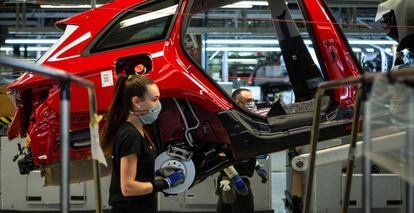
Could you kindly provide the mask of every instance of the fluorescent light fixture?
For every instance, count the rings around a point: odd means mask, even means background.
[[[30,51],[46,51],[51,47],[27,47],[27,50]],[[22,48],[19,49],[22,51]],[[24,51],[24,48],[23,49]]]
[[[223,51],[242,52],[250,52],[248,51],[255,52],[279,52],[282,50],[278,47],[207,47],[206,50],[209,51]]]
[[[369,44],[378,45],[395,45],[399,44],[395,41],[389,40],[349,40],[349,43],[355,45],[364,45],[366,44],[371,45]]]
[[[174,5],[163,9],[148,13],[131,18],[125,20],[120,22],[120,28],[124,28],[127,27],[141,23],[164,17],[169,16],[174,14],[178,6],[179,5]]]
[[[46,51],[50,48],[48,47],[27,47],[27,51],[31,52],[38,51]],[[11,47],[1,47],[0,50],[1,51],[7,52],[8,51],[13,51],[13,48]],[[19,50],[21,51],[25,51],[25,48],[24,47],[20,47]]]
[[[249,9],[253,7],[253,5],[244,4],[240,4],[237,3],[233,4],[232,4],[221,7],[221,8],[232,9]]]
[[[249,63],[257,63],[257,59],[241,58],[236,58],[232,59],[227,59],[228,62],[234,62]]]
[[[208,44],[232,44],[236,45],[247,44],[274,44],[278,45],[279,44],[278,40],[272,39],[246,39],[236,40],[226,39],[222,40],[218,39],[210,39],[205,42]],[[377,45],[393,45],[398,44],[397,42],[390,40],[349,40],[349,43],[353,45],[365,45],[363,44],[372,45],[370,44]],[[308,45],[312,44],[311,40],[307,39],[303,42],[307,45]]]
[[[353,52],[362,52],[361,48],[352,48]]]
[[[41,8],[46,9],[83,9],[81,8],[87,9],[91,8],[91,5],[40,5]],[[102,6],[102,4],[97,4],[96,7],[98,7]]]
[[[234,40],[226,39],[222,40],[216,39],[209,39],[205,42],[208,44],[236,44],[234,45],[243,44],[273,44],[277,45],[279,44],[278,40],[270,39],[250,39]]]
[[[369,53],[374,53],[375,52],[374,48],[366,48],[365,50]]]
[[[53,44],[59,40],[57,39],[6,39],[5,42],[7,44]]]
[[[223,51],[240,52],[280,52],[281,50],[281,48],[277,47],[207,47],[206,50],[209,51]],[[353,48],[353,52],[362,52],[361,48]]]
[[[281,52],[281,48],[277,47],[207,47],[206,50],[209,51],[221,51],[240,52]],[[352,48],[353,52],[362,52],[361,48]]]
[[[13,48],[11,47],[1,47],[0,50],[1,51],[7,52],[8,51],[13,51]]]
[[[254,6],[268,6],[268,2],[266,1],[242,1],[232,4],[221,7],[222,8],[238,8],[242,9],[247,8],[252,8]]]
[[[268,2],[266,1],[240,1],[245,4],[250,4],[254,6],[268,6]]]

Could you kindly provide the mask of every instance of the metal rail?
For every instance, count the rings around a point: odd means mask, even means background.
[[[414,150],[414,143],[413,145],[414,139],[414,97],[411,95],[410,97],[408,111],[409,109],[409,124],[407,130],[407,134],[408,136],[405,145],[405,149],[408,150]],[[407,212],[414,212],[414,188],[408,181],[407,183],[407,197],[412,199],[409,199],[405,202],[407,206]],[[414,157],[409,151],[405,151],[405,159],[410,163],[414,162]],[[413,166],[409,164],[408,169],[408,178],[413,178],[414,176],[414,170]]]
[[[61,176],[60,199],[60,212],[68,213],[70,205],[69,200],[70,196],[69,179],[69,143],[70,139],[69,137],[70,119],[70,84],[73,83],[80,85],[88,89],[89,99],[89,107],[91,123],[97,115],[97,104],[95,86],[91,81],[87,80],[60,70],[45,67],[35,64],[31,64],[15,58],[0,56],[0,65],[7,66],[31,72],[38,75],[60,81],[61,95],[60,131],[61,137]],[[93,160],[93,166],[95,189],[95,197],[96,213],[102,213],[101,193],[100,170],[99,163],[97,160]]]
[[[363,187],[362,191],[363,195],[363,212],[368,213],[371,211],[372,203],[372,186],[371,165],[371,161],[369,157],[367,155],[368,151],[372,148],[371,142],[372,134],[371,127],[369,122],[364,122],[363,124],[364,128],[363,143],[362,151],[363,155]],[[370,104],[369,102],[365,104],[364,113],[364,119],[368,121],[371,120],[371,102]]]
[[[319,139],[319,128],[321,112],[321,107],[322,97],[323,97],[325,93],[325,89],[318,89],[315,100],[316,102],[314,110],[315,112],[313,119],[313,123],[311,131],[311,137],[310,152],[309,169],[307,179],[307,184],[305,190],[305,196],[303,212],[305,213],[309,213],[310,211],[310,206],[311,196],[313,184],[314,168],[316,155],[317,143]]]
[[[318,150],[316,154],[318,158],[315,163],[315,166],[321,166],[341,161],[347,160],[349,152],[350,144],[344,144],[346,145],[335,146],[335,147]],[[378,137],[373,138],[371,143],[376,145],[371,149],[375,152],[379,152],[390,149],[403,146],[404,145],[402,142],[406,136],[406,134],[402,132],[390,132],[385,135]],[[309,153],[307,153],[294,157],[291,162],[292,167],[295,171],[302,172],[307,170],[309,159]],[[362,140],[356,143],[355,158],[360,158],[363,154],[362,150],[363,142]]]
[[[361,108],[362,92],[360,88],[356,94],[355,107],[352,126],[351,139],[348,157],[348,163],[346,177],[346,181],[345,190],[342,201],[342,213],[347,213],[348,211],[350,193],[351,189],[352,179],[354,168],[355,157],[356,151],[357,136],[358,136],[360,120]]]
[[[321,111],[321,104],[322,98],[327,90],[345,86],[356,86],[363,82],[372,82],[375,77],[381,75],[385,75],[382,73],[369,73],[356,77],[351,77],[339,80],[321,83],[316,93],[313,123],[311,131],[311,138],[309,158],[308,175],[307,177],[303,213],[310,213],[310,205],[315,167],[316,151],[319,138],[319,130]],[[364,157],[364,206],[365,212],[369,212],[371,208],[371,184],[372,182],[370,178],[371,176],[370,167],[371,163],[369,158]],[[414,68],[406,68],[394,72],[386,73],[389,79],[395,81],[414,80]],[[351,143],[356,143],[356,135],[358,131],[358,125],[354,123],[356,120],[359,124],[359,113],[354,112],[354,122],[352,130],[352,134],[355,135],[352,139]],[[370,138],[368,139],[369,134],[364,136],[364,154],[370,146]],[[359,94],[355,103],[355,109],[359,108],[361,103],[361,94]],[[347,173],[347,183],[349,183],[349,188],[351,182],[348,178],[352,178],[352,169]],[[348,200],[343,199],[343,209],[341,210],[347,209]],[[350,189],[344,193],[344,198],[349,198]],[[351,145],[349,154],[352,154],[354,147]],[[364,111],[369,110],[367,106]]]

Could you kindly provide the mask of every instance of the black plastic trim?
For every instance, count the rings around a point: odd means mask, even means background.
[[[248,121],[240,118],[240,113],[234,110],[229,110],[219,113],[219,117],[223,123],[229,135],[232,145],[235,159],[243,159],[256,156],[258,155],[271,153],[309,144],[310,143],[311,129],[311,125],[300,126],[296,128],[280,130],[281,131],[270,131],[268,125],[268,130],[257,127],[261,125],[251,125],[252,121]],[[346,119],[345,120],[333,121],[328,121],[320,123],[320,141],[339,137],[349,135],[350,131],[349,127],[353,121]]]

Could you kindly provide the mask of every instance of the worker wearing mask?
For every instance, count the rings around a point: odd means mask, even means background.
[[[254,198],[250,186],[249,178],[253,177],[254,171],[261,177],[262,183],[266,183],[268,179],[268,171],[258,163],[254,157],[241,161],[232,166],[225,168],[220,174],[218,180],[216,193],[219,197],[217,207],[217,213],[254,213]],[[251,91],[247,89],[236,89],[232,95],[232,99],[241,107],[254,112],[257,108],[254,101],[253,96]]]
[[[154,175],[154,163],[157,152],[156,147],[149,134],[151,132],[146,129],[146,125],[153,123],[157,118],[161,110],[160,96],[158,86],[150,79],[140,75],[133,74],[127,77],[119,75],[116,85],[115,92],[103,131],[102,143],[101,144],[105,151],[111,153],[113,166],[110,188],[109,203],[112,207],[112,212],[117,213],[127,213],[131,212],[153,213],[157,211],[157,202],[156,193],[165,189],[176,186],[184,182],[185,177],[182,170],[170,167],[159,170]]]

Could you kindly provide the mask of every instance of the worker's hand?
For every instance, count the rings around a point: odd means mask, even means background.
[[[239,175],[237,175],[231,178],[232,183],[233,181],[234,188],[237,193],[241,195],[247,195],[248,193],[248,188],[246,184],[243,180]]]
[[[261,181],[262,183],[266,183],[268,180],[268,174],[267,170],[263,167],[259,165],[258,164],[255,168],[256,172],[258,175],[259,176],[261,177]]]
[[[185,179],[185,176],[182,169],[174,167],[165,167],[156,171],[156,175],[161,177],[167,182],[168,186],[168,188],[171,188],[183,183],[184,183]]]
[[[185,179],[185,176],[182,170],[180,168],[180,171],[177,171],[173,173],[164,179],[168,182],[169,188],[176,187],[176,186],[181,184],[184,183]]]
[[[176,172],[181,171],[182,171],[182,169],[175,167],[171,166],[167,166],[157,170],[155,174],[157,176],[161,176],[159,177],[165,178],[171,175]]]

